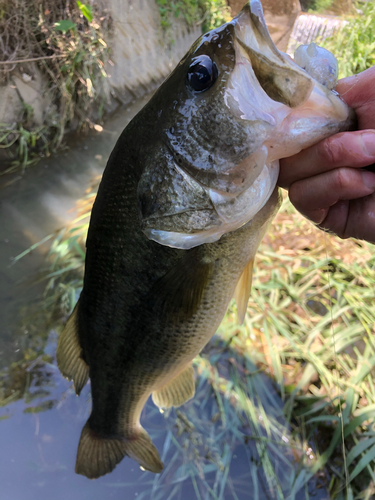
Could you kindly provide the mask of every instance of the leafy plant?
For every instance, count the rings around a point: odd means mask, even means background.
[[[71,21],[69,20],[60,20],[62,21],[55,22],[54,26],[56,31],[60,31],[64,33],[66,33],[70,30],[76,28],[77,25]]]
[[[17,160],[12,163],[7,169],[2,172],[4,174],[16,170],[20,167],[23,174],[25,167],[37,161],[32,157],[32,152],[38,142],[42,151],[47,142],[43,132],[44,126],[35,126],[33,122],[33,117],[34,111],[33,107],[24,102],[20,95],[22,107],[22,113],[18,122],[12,124],[0,123],[0,149],[8,149],[12,147],[16,150]]]
[[[202,28],[203,33],[210,30],[218,27],[227,22],[231,19],[230,12],[226,3],[225,0],[201,0],[202,9],[204,12],[204,18]]]
[[[355,74],[375,65],[375,1],[372,0],[361,6],[361,10],[353,17],[346,18],[347,24],[333,36],[324,41],[320,44],[335,54],[338,60],[340,70],[339,77],[341,78]]]
[[[333,0],[315,0],[309,10],[310,13],[317,12],[317,13],[321,13],[327,10],[332,6]]]
[[[164,30],[168,30],[171,26],[171,17],[183,17],[188,25],[198,24],[202,24],[202,31],[204,32],[217,27],[231,19],[228,6],[224,0],[156,0],[161,18],[161,24]]]
[[[311,13],[328,14],[341,15],[344,13],[350,13],[353,9],[353,0],[314,0],[310,1],[305,1],[300,3],[308,3],[308,12]]]
[[[88,22],[91,23],[93,19],[93,11],[91,6],[92,5],[84,4],[78,0],[77,0],[77,4],[79,9]]]
[[[33,109],[25,103],[16,124],[3,124],[0,130],[0,147],[9,151],[14,160],[6,172],[12,171],[20,165],[23,169],[34,160],[33,153],[38,150],[47,155],[60,146],[66,129],[74,122],[75,127],[82,128],[94,126],[88,118],[88,110],[94,106],[99,112],[98,121],[100,121],[104,97],[102,90],[102,84],[106,76],[104,65],[108,55],[108,48],[104,38],[103,31],[110,32],[111,19],[102,8],[93,10],[90,5],[70,0],[58,3],[51,0],[47,0],[40,10],[38,2],[20,2],[16,12],[10,0],[5,0],[0,19],[0,31],[3,35],[1,49],[4,62],[34,60],[48,83],[48,87],[45,91],[51,104],[45,111],[43,118],[43,125],[37,125],[33,119]],[[12,78],[10,73],[13,65],[0,65],[0,76],[6,81]]]

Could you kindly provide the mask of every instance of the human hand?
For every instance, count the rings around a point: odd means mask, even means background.
[[[353,237],[375,243],[375,173],[361,168],[375,164],[375,66],[359,74],[340,80],[335,88],[349,106],[355,110],[358,120],[358,131],[340,133],[330,137],[292,157],[281,160],[278,186],[288,189],[291,202],[301,213],[324,230],[332,232],[343,238]]]

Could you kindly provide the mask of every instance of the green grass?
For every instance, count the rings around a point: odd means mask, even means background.
[[[162,28],[167,32],[171,29],[173,18],[183,18],[189,26],[197,25],[201,25],[203,33],[220,26],[231,19],[230,10],[225,0],[156,0],[159,10]]]
[[[40,156],[48,156],[61,146],[65,132],[72,127],[79,130],[101,126],[87,118],[95,113],[98,123],[102,118],[105,100],[103,84],[107,76],[104,68],[109,56],[109,48],[104,38],[111,33],[112,20],[104,6],[95,5],[94,9],[88,4],[73,0],[62,2],[51,0],[45,0],[42,8],[39,1],[31,0],[18,2],[16,10],[11,0],[3,0],[0,12],[0,33],[5,62],[36,60],[36,64],[43,78],[47,83],[44,92],[50,105],[44,110],[43,123],[39,125],[35,121],[33,107],[25,102],[18,91],[22,107],[15,123],[0,123],[0,148],[8,151],[10,165],[1,171],[0,175],[17,171],[23,173],[25,168],[36,162]],[[11,85],[16,88],[12,73],[13,69],[11,64],[0,64],[0,80],[3,85]],[[22,74],[23,66],[15,64]]]
[[[367,4],[357,3],[358,11],[355,16],[346,16],[347,24],[332,37],[318,43],[329,50],[336,55],[339,65],[339,78],[353,75],[375,65],[375,1],[371,0]]]
[[[286,199],[257,255],[252,291],[244,324],[237,325],[236,306],[232,303],[215,337],[195,361],[198,376],[196,398],[177,412],[170,412],[164,423],[169,429],[164,451],[170,473],[152,479],[151,498],[166,498],[166,490],[171,499],[181,487],[182,478],[191,482],[197,499],[233,497],[245,487],[251,476],[255,499],[263,487],[272,493],[272,498],[291,498],[303,487],[307,493],[312,484],[326,488],[332,499],[371,498],[375,491],[375,386],[373,378],[375,366],[374,308],[375,258],[373,245],[352,240],[343,241],[320,231],[298,214]],[[58,233],[53,241],[45,274],[48,306],[59,312],[71,310],[82,286],[84,243],[87,226],[87,211],[94,198],[93,192],[88,192],[86,198],[80,202],[80,213],[73,225]],[[247,454],[248,467],[246,479],[237,478],[235,457],[238,449]]]
[[[324,15],[326,14],[331,15],[341,15],[355,12],[354,8],[355,0],[311,0],[307,2],[302,2],[308,4],[308,12],[313,14],[316,13]]]

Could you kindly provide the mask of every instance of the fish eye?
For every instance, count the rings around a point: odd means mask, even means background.
[[[187,81],[189,85],[193,90],[197,92],[201,92],[206,90],[211,87],[216,80],[218,75],[218,70],[216,64],[212,61],[210,57],[206,55],[202,55],[194,58],[189,68],[187,75]]]

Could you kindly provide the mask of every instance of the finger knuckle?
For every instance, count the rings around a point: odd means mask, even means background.
[[[352,181],[351,177],[350,172],[348,169],[344,168],[340,168],[332,171],[333,184],[333,188],[339,193],[345,191],[348,186],[350,186],[350,185]]]
[[[326,162],[334,165],[339,163],[343,156],[344,148],[342,142],[336,137],[331,137],[326,139],[318,144],[318,156],[321,161]]]

